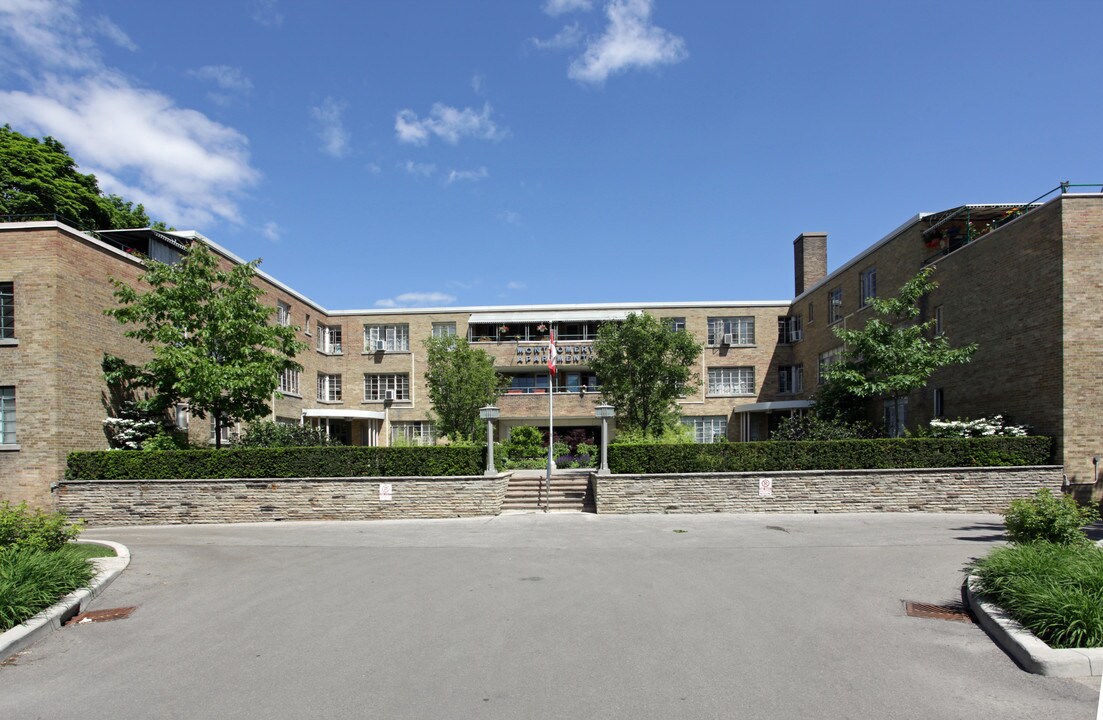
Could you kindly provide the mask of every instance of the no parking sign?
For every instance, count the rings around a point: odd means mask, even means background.
[[[761,478],[759,481],[759,497],[773,497],[772,488],[772,478]]]

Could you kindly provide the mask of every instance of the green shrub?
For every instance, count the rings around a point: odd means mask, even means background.
[[[1065,545],[1045,542],[1033,542],[998,548],[977,563],[973,569],[982,596],[1000,607],[1053,648],[1086,648],[1103,646],[1103,551],[1090,544]]]
[[[361,446],[206,449],[140,452],[121,451],[75,452],[68,456],[67,478],[78,480],[103,479],[208,479],[243,478],[355,477],[438,476],[481,475],[485,469],[485,445],[470,446],[372,447]]]
[[[81,522],[70,523],[66,515],[58,510],[49,512],[37,509],[32,512],[24,502],[14,507],[7,500],[0,504],[0,548],[14,548],[47,551],[55,551],[63,547],[80,533],[82,526]]]
[[[1099,520],[1099,512],[1093,507],[1085,507],[1078,505],[1074,498],[1068,495],[1054,496],[1049,489],[1041,488],[1033,497],[1013,500],[1004,515],[1008,539],[1014,543],[1025,543],[1037,541],[1044,541],[1059,544],[1086,544],[1091,542],[1082,530],[1084,526]]]
[[[538,428],[531,426],[518,426],[511,429],[508,440],[503,444],[504,456],[512,460],[527,458],[538,458],[546,454],[544,442],[542,434]]]
[[[0,550],[0,632],[5,631],[29,619],[39,612],[49,607],[66,594],[89,584],[96,570],[88,560],[73,554],[62,552],[51,552],[23,547],[7,547]]]
[[[313,447],[341,445],[336,439],[328,437],[323,429],[305,425],[282,423],[270,421],[259,421],[253,423],[240,435],[234,437],[231,444],[235,447]]]
[[[813,413],[805,414],[782,418],[777,427],[770,435],[770,440],[783,441],[815,441],[872,438],[878,434],[868,423],[861,421],[827,420]]]
[[[617,430],[615,436],[615,443],[619,445],[644,445],[661,444],[666,445],[693,444],[695,441],[693,428],[685,423],[677,423],[677,424],[666,427],[660,436],[652,436],[641,430],[629,429]]]
[[[501,468],[506,470],[527,469],[545,469],[547,466],[547,458],[523,458],[515,459],[505,458],[501,463]]]
[[[180,432],[171,433],[167,432],[162,432],[147,439],[141,443],[141,449],[147,451],[153,451],[186,449],[189,447],[186,433]]]
[[[1039,465],[1048,463],[1052,455],[1052,439],[1047,437],[1005,437],[938,439],[919,438],[867,439],[828,441],[775,441],[708,444],[653,444],[625,445],[619,442],[609,447],[609,465],[614,473],[646,474],[657,473],[791,471],[800,470],[869,469]]]

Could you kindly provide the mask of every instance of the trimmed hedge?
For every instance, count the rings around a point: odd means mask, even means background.
[[[73,480],[116,479],[208,479],[330,477],[462,476],[483,474],[485,467],[485,447],[460,447],[438,446],[396,447],[343,446],[339,447],[300,447],[207,449],[168,451],[125,451],[74,452],[69,454],[66,478]]]
[[[685,473],[914,468],[1045,465],[1051,461],[1054,441],[1048,437],[1001,437],[976,438],[927,438],[863,439],[828,441],[777,441],[699,444],[610,445],[608,458],[611,471],[620,474]]]

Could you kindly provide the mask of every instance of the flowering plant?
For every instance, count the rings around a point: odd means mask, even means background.
[[[997,436],[1025,436],[1029,434],[1029,430],[1027,426],[1007,424],[1002,415],[997,415],[990,418],[945,420],[933,419],[930,423],[929,437],[974,437]]]
[[[536,330],[540,332],[544,332],[547,330],[547,326],[542,323],[537,326]]]
[[[501,325],[498,329],[502,332],[508,332],[509,330],[509,326],[507,325]]]

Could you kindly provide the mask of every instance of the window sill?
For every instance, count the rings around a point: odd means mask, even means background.
[[[403,407],[412,407],[413,405],[412,401],[408,399],[385,400],[379,399],[381,400],[365,400],[361,401],[361,404],[368,405],[383,405],[387,403],[392,403],[395,405],[400,405]]]
[[[287,399],[288,397],[297,399],[302,400],[302,395],[286,391],[278,391],[280,395]]]
[[[0,346],[18,346],[19,342],[17,338],[4,338],[0,340]]]
[[[371,356],[382,354],[389,355],[408,355],[412,352],[408,350],[366,350],[361,353],[360,355]]]
[[[328,352],[320,350],[315,351],[321,355],[330,357],[341,356],[343,355],[343,352]]]
[[[7,444],[0,444],[0,452],[12,452],[21,450],[21,445],[17,443],[9,443]]]
[[[345,402],[342,400],[329,400],[317,399],[318,404],[333,405],[341,405]]]
[[[739,348],[753,348],[757,347],[757,344],[743,344],[721,345],[714,344],[705,346],[712,349],[717,349],[730,348],[734,349]]]
[[[706,394],[706,398],[732,398],[730,397],[741,398],[754,397],[757,395],[754,393],[738,393],[736,394]]]

